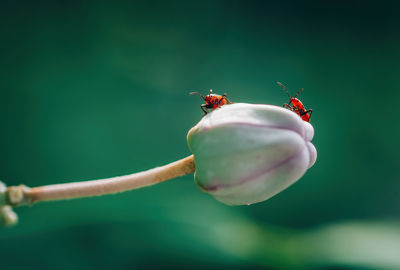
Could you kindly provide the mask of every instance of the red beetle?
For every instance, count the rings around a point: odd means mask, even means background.
[[[285,86],[282,83],[278,82],[276,83],[283,88],[283,89],[287,94],[290,100],[288,104],[285,104],[282,106],[294,112],[300,116],[304,121],[309,122],[312,114],[312,109],[306,110],[303,104],[300,100],[296,98],[300,92],[304,90],[303,88],[299,90],[293,98],[290,95],[288,91]]]
[[[207,114],[209,109],[213,110],[227,104],[231,104],[226,94],[220,95],[216,94],[212,94],[212,89],[210,89],[208,95],[204,96],[198,92],[191,92],[188,94],[193,95],[199,95],[205,102],[206,103],[201,105],[201,108],[205,114]]]

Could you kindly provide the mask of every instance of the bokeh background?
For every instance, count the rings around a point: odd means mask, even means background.
[[[9,185],[24,184],[31,186],[108,177],[136,172],[171,162],[190,154],[186,142],[186,133],[201,117],[200,98],[187,95],[191,91],[227,93],[232,101],[282,105],[288,98],[275,81],[283,81],[292,93],[304,87],[301,98],[307,108],[313,108],[314,141],[319,155],[315,166],[295,185],[267,201],[250,206],[234,207],[225,206],[197,189],[190,175],[148,188],[111,196],[41,204],[17,209],[21,222],[14,228],[0,229],[0,268],[5,269],[204,269],[400,269],[400,211],[399,146],[400,54],[399,5],[392,1],[171,1],[4,1],[0,2],[0,158],[0,178]]]

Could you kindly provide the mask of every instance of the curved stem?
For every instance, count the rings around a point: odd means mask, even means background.
[[[151,185],[191,173],[195,171],[195,166],[193,156],[192,155],[175,162],[159,167],[154,168],[146,171],[123,176],[104,179],[69,183],[43,186],[31,188],[22,185],[9,187],[7,190],[9,204],[15,206],[27,204],[32,204],[40,201],[61,200],[97,196],[122,192]]]

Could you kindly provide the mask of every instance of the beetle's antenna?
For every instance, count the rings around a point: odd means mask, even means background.
[[[296,98],[298,94],[304,90],[304,88],[302,88],[296,93],[297,94],[293,97]]]
[[[189,95],[198,95],[204,99],[204,96],[198,92],[190,92]]]
[[[276,84],[280,86],[281,88],[282,86],[283,91],[285,91],[289,98],[289,99],[293,99],[290,97],[289,91],[285,88],[287,87],[285,86],[280,82],[276,82]]]
[[[287,94],[290,100],[291,100],[291,97],[286,87],[287,86],[284,86],[281,82],[277,82],[277,83],[281,88],[282,86],[282,88]]]
[[[281,88],[282,86],[282,88],[287,94],[289,98],[289,102],[288,105],[289,107],[292,101],[292,99],[285,85],[284,86],[281,82],[277,82],[277,83]],[[297,97],[297,94],[296,95]]]

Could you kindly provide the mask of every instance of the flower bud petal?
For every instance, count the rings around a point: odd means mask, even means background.
[[[296,114],[285,108],[269,105],[264,105],[236,103],[231,105],[226,105],[204,116],[198,124],[188,132],[188,145],[194,155],[196,167],[195,180],[200,189],[210,194],[220,201],[230,205],[250,204],[266,200],[289,186],[299,179],[316,161],[316,149],[310,142],[314,134],[313,126],[304,121]]]

